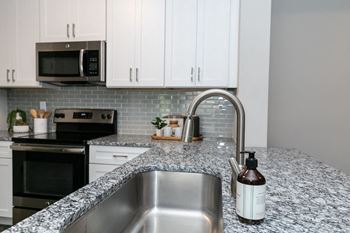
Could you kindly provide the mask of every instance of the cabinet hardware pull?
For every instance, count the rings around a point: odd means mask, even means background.
[[[10,81],[9,75],[10,71],[8,68],[6,71],[7,78],[7,82],[11,82]]]
[[[201,76],[200,78],[201,74],[200,71],[201,73],[200,67],[198,67],[198,71],[197,75],[198,77],[198,81],[200,81],[200,80]]]
[[[74,39],[76,37],[75,30],[75,25],[73,22],[72,27],[72,33]]]
[[[114,158],[128,158],[128,156],[126,155],[113,155]]]
[[[139,82],[138,75],[138,68],[136,68],[136,82]]]
[[[15,82],[15,76],[14,75],[15,71],[16,70],[12,69],[12,81]]]
[[[70,27],[68,23],[67,25],[67,38],[70,38],[70,33],[69,30],[70,32]]]
[[[133,69],[134,68],[130,67],[129,72],[129,81],[132,82],[133,81],[132,76],[132,71]]]
[[[191,76],[190,74],[191,82],[195,81],[194,80],[194,69],[195,68],[191,67]]]

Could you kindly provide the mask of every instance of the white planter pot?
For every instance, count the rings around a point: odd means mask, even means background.
[[[156,136],[163,136],[163,129],[156,129]]]
[[[29,126],[27,125],[21,125],[17,126],[13,126],[13,132],[16,133],[24,133],[29,132]]]

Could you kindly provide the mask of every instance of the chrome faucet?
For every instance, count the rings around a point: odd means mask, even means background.
[[[241,171],[245,167],[244,156],[245,144],[244,142],[245,136],[245,112],[243,106],[238,98],[234,95],[227,91],[219,89],[210,89],[199,94],[192,102],[188,108],[187,113],[187,117],[184,128],[182,136],[182,141],[187,142],[192,142],[193,132],[193,126],[194,122],[193,117],[200,103],[209,98],[215,96],[223,97],[232,103],[235,109],[237,117],[236,124],[236,149],[235,160],[232,156],[229,160],[231,167],[233,172],[231,182],[231,188],[232,194],[235,194],[235,178]]]

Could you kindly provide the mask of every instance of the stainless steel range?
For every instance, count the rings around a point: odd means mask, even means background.
[[[13,225],[69,194],[84,186],[88,183],[88,148],[87,141],[96,138],[113,134],[117,132],[117,113],[115,110],[97,109],[56,109],[54,116],[54,121],[56,124],[56,132],[44,134],[34,134],[23,137],[14,137],[12,146],[13,156]]]

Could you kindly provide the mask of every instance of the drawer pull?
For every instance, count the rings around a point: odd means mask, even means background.
[[[128,156],[126,155],[113,155],[114,158],[128,158]]]

